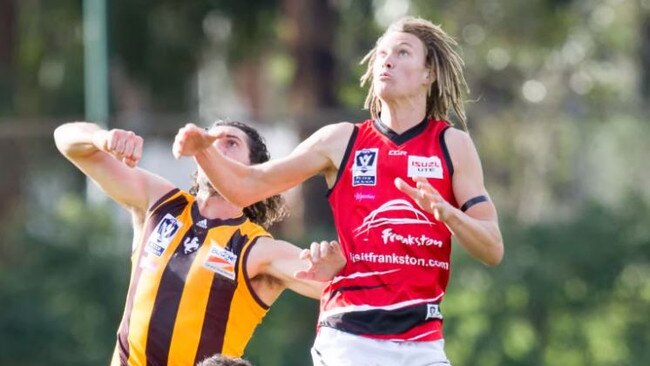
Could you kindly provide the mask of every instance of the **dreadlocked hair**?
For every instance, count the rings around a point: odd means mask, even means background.
[[[463,89],[469,92],[463,73],[464,62],[455,49],[458,45],[455,40],[443,31],[441,27],[421,18],[411,17],[404,17],[391,24],[384,34],[378,39],[377,43],[389,32],[402,32],[412,34],[422,41],[425,47],[425,64],[432,72],[435,77],[428,91],[426,106],[426,115],[430,118],[447,120],[449,108],[452,107],[459,119],[463,129],[467,131],[466,115],[461,94]],[[373,85],[373,69],[376,58],[377,45],[365,55],[360,64],[368,63],[368,68],[360,80],[362,87],[369,82],[369,90],[363,108],[370,110],[372,118],[377,118],[381,110],[381,100],[374,94]]]
[[[286,217],[288,212],[284,199],[281,195],[275,195],[253,204],[243,209],[244,214],[253,222],[262,226],[267,229],[273,224],[280,221]],[[238,121],[228,121],[218,120],[210,127],[213,128],[220,126],[231,126],[241,130],[247,135],[247,144],[249,147],[249,159],[252,164],[259,164],[268,161],[270,157],[265,141],[258,131],[246,124]],[[199,187],[197,180],[197,171],[192,174],[192,185],[188,192],[194,196],[198,193]]]

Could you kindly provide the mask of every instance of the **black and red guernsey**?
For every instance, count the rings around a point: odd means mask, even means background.
[[[423,210],[409,197],[395,188],[394,181],[398,177],[413,185],[412,177],[425,177],[444,199],[457,207],[452,188],[453,167],[444,140],[444,133],[450,127],[446,121],[427,119],[401,134],[397,134],[377,119],[356,125],[343,159],[335,185],[328,194],[340,242],[347,259],[347,265],[325,290],[322,298],[319,325],[372,338],[400,341],[431,341],[443,338],[440,304],[444,296],[450,273],[451,233],[445,225]]]

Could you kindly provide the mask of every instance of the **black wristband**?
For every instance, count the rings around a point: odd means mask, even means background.
[[[488,199],[485,195],[481,195],[470,199],[463,204],[460,209],[464,212],[468,210],[471,207],[479,203],[488,201]]]

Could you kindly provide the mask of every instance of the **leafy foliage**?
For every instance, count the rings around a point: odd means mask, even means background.
[[[607,209],[599,205],[591,205],[583,210],[578,217],[567,222],[526,226],[510,221],[503,223],[506,255],[501,266],[496,269],[486,269],[462,253],[456,253],[455,270],[445,302],[447,350],[456,365],[584,365],[639,364],[649,356],[645,346],[650,338],[650,314],[644,310],[650,307],[650,287],[646,279],[650,271],[650,230],[647,225],[650,207],[637,199],[630,198],[619,210]]]
[[[120,235],[116,222],[106,207],[88,208],[78,196],[68,196],[58,201],[57,211],[45,213],[41,216],[32,215],[8,235],[8,242],[0,270],[0,364],[41,365],[79,365],[106,364],[110,358],[128,284],[129,266],[128,255],[131,242],[126,235]]]

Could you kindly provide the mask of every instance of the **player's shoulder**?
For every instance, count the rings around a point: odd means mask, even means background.
[[[472,139],[468,132],[452,126],[446,129],[444,137],[445,142],[447,146],[450,150],[463,149],[463,150],[473,145]]]
[[[351,134],[356,124],[349,122],[338,122],[336,123],[329,124],[320,128],[317,132],[324,136],[335,137],[340,137],[343,133],[343,135],[347,135]]]

